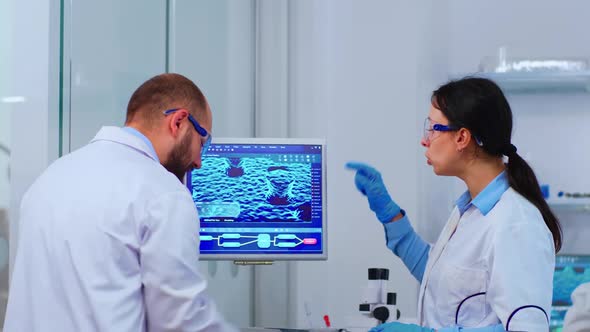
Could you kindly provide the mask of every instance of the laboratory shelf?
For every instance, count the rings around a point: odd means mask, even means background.
[[[590,70],[583,71],[557,71],[535,72],[508,72],[504,73],[492,72],[480,72],[452,77],[455,79],[466,76],[471,76],[489,78],[495,82],[506,92],[524,93],[547,92],[590,92]]]
[[[554,199],[546,200],[551,209],[557,212],[561,211],[576,212],[586,212],[590,213],[590,199],[582,199]]]

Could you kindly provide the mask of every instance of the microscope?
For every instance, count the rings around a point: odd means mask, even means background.
[[[376,326],[388,322],[397,321],[400,317],[400,312],[397,308],[396,303],[396,293],[387,291],[387,284],[389,276],[389,270],[382,268],[368,268],[368,285],[363,289],[362,302],[359,306],[359,310],[362,316],[361,320],[370,326]]]

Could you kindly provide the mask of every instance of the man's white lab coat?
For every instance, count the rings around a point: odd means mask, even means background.
[[[196,209],[188,190],[158,162],[146,142],[120,128],[104,127],[88,145],[54,162],[35,182],[24,196],[21,205],[18,248],[12,278],[4,331],[202,331],[234,331],[233,327],[226,324],[216,310],[213,302],[205,295],[206,281],[198,271],[199,227]]]

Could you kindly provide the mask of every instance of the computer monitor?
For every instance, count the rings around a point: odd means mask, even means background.
[[[252,138],[230,139],[214,139],[203,159],[201,168],[187,173],[186,184],[191,193],[199,214],[200,228],[200,257],[206,260],[267,261],[282,260],[316,260],[327,259],[326,194],[326,152],[325,139],[272,139]]]
[[[590,255],[579,255],[563,254],[556,256],[556,260],[554,276],[553,291],[552,307],[550,323],[550,331],[562,331],[565,314],[572,304],[571,299],[571,295],[575,288],[582,284],[590,281]]]

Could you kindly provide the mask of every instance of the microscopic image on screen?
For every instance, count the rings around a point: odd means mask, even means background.
[[[553,284],[553,290],[552,309],[550,317],[550,332],[556,332],[561,331],[563,327],[564,319],[568,309],[572,306],[571,296],[574,290],[580,285],[584,283],[590,282],[590,255],[583,255],[561,254],[556,256]]]
[[[186,184],[191,194],[198,213],[200,252],[205,259],[248,259],[252,257],[278,259],[326,259],[326,208],[325,191],[326,185],[324,148],[325,141],[303,142],[297,139],[253,139],[242,140],[229,139],[212,143],[202,160],[202,167],[187,173]]]
[[[556,257],[556,263],[554,275],[553,302],[552,300],[554,306],[567,306],[571,305],[571,295],[575,288],[583,283],[590,282],[590,256],[561,255]]]
[[[283,163],[264,157],[216,157],[214,158],[205,158],[201,169],[193,172],[192,180],[193,195],[201,220],[208,221],[262,222],[311,222],[311,188],[312,176],[310,163]]]

